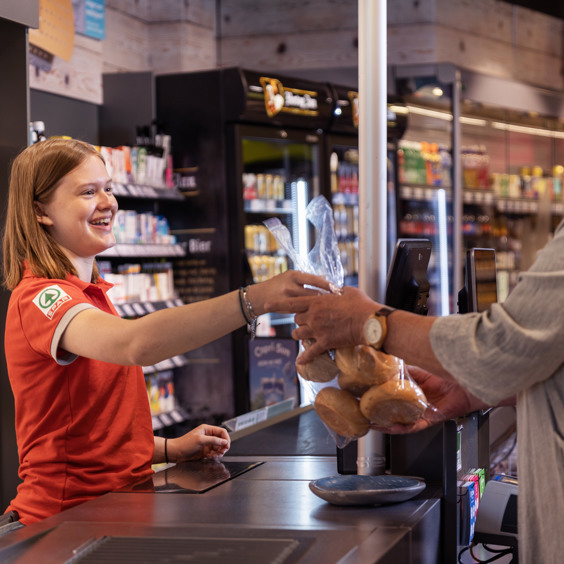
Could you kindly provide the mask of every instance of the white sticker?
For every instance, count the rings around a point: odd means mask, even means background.
[[[58,308],[64,303],[72,299],[72,298],[57,285],[53,285],[44,289],[34,298],[33,302],[45,315],[48,319],[52,319]]]

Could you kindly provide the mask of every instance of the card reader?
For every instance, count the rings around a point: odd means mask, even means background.
[[[507,546],[517,546],[518,542],[517,531],[517,514],[518,482],[517,478],[504,475],[496,475],[486,483],[478,510],[475,527],[474,543],[486,543]]]

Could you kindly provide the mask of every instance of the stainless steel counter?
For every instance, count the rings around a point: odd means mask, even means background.
[[[345,563],[440,563],[440,525],[441,515],[440,492],[428,487],[414,499],[389,506],[332,506],[314,495],[309,488],[309,481],[336,474],[336,456],[322,455],[292,456],[242,455],[234,443],[233,451],[240,454],[225,457],[224,461],[260,461],[264,463],[201,493],[114,492],[110,493],[41,522],[0,537],[0,563],[63,563],[76,556],[75,562],[129,562],[122,553],[118,559],[102,560],[96,539],[107,538],[131,543],[124,549],[129,556],[133,546],[147,559],[130,560],[137,562],[171,562],[180,557],[192,562],[254,562]],[[240,561],[233,558],[234,543],[249,554]],[[90,556],[93,560],[86,560],[88,551],[72,554],[88,541],[92,541]],[[156,490],[163,482],[164,474],[158,473],[153,480]],[[272,435],[272,429],[266,428],[256,434]],[[182,472],[176,471],[175,481],[183,482]],[[312,425],[304,425],[306,434],[311,432]],[[110,542],[107,546],[111,554],[116,550]],[[208,555],[199,561],[197,552]],[[312,416],[301,414],[303,422]],[[194,483],[187,474],[186,483]],[[281,426],[295,425],[286,421]],[[153,549],[158,556],[150,556]]]

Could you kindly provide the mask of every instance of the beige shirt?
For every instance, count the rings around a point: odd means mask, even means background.
[[[518,529],[520,560],[522,564],[548,564],[561,562],[564,554],[564,410],[564,230],[561,222],[554,237],[539,254],[533,266],[521,275],[518,284],[503,304],[494,304],[489,311],[479,314],[454,315],[437,319],[431,330],[431,345],[439,361],[471,393],[492,405],[513,395],[517,397],[518,463],[519,494],[518,499]]]

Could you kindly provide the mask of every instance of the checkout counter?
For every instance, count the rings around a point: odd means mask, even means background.
[[[107,494],[38,523],[0,536],[0,561],[4,564],[135,562],[159,563],[180,561],[214,563],[329,563],[356,564],[367,563],[398,564],[452,562],[444,545],[444,491],[442,480],[427,479],[426,488],[408,501],[388,505],[340,506],[330,504],[313,494],[309,487],[310,481],[338,474],[335,442],[311,406],[298,409],[232,434],[232,448],[219,465],[211,467],[205,461],[170,465],[159,471],[147,482]],[[410,466],[403,448],[398,446],[397,465]],[[430,445],[428,438],[420,437],[421,446]]]

